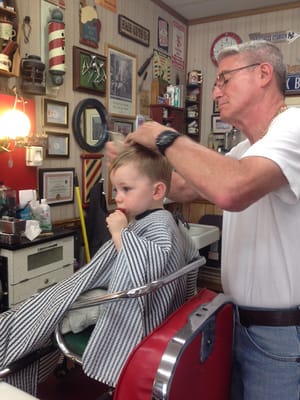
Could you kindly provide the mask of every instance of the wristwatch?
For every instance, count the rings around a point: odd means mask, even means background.
[[[173,143],[178,137],[183,136],[182,134],[176,131],[169,130],[165,130],[158,135],[156,139],[156,146],[159,151],[162,155],[165,155],[165,152],[167,148],[173,144]]]

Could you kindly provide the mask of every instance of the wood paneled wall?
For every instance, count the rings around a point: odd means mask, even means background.
[[[213,110],[212,93],[212,89],[216,73],[216,68],[210,59],[210,47],[215,38],[220,34],[224,32],[230,31],[239,35],[243,41],[249,41],[249,33],[267,33],[290,30],[298,33],[300,29],[300,5],[296,8],[265,13],[258,15],[244,16],[239,18],[235,18],[189,26],[188,45],[188,53],[187,70],[200,69],[203,74],[202,116],[201,135],[201,143],[207,145],[208,134],[210,133],[211,125],[211,115]],[[284,54],[287,65],[300,65],[300,39],[297,39],[290,43],[285,42],[277,44]]]
[[[258,32],[264,33],[282,30],[300,31],[300,8],[287,10],[231,19],[189,26],[188,31],[187,57],[186,70],[199,69],[203,71],[203,89],[201,142],[207,145],[207,137],[210,130],[210,121],[212,110],[211,89],[215,78],[216,70],[209,57],[211,43],[221,32],[232,31],[241,36],[244,41],[248,40],[249,33]],[[102,25],[98,53],[104,54],[105,44],[109,43],[136,55],[138,68],[152,52],[153,48],[157,48],[157,20],[159,15],[170,23],[170,50],[172,43],[172,24],[176,18],[153,2],[148,0],[117,0],[117,13],[113,13],[100,6],[95,6]],[[43,168],[59,167],[75,167],[81,183],[81,160],[80,156],[83,152],[72,137],[71,117],[75,106],[82,98],[93,97],[87,94],[73,91],[72,46],[86,47],[79,44],[79,20],[80,0],[66,0],[66,9],[64,13],[66,40],[66,72],[63,85],[46,96],[69,102],[70,120],[68,129],[59,131],[67,131],[70,135],[70,159],[54,160],[46,159],[43,164]],[[28,43],[24,43],[24,34],[21,35],[20,52],[22,58],[26,55],[38,55],[44,57],[46,44],[41,42],[41,31],[46,28],[41,23],[41,5],[44,0],[17,0],[20,25],[26,16],[30,16],[32,30]],[[150,47],[148,48],[123,37],[118,34],[118,14],[122,14],[149,29],[151,33]],[[278,43],[284,53],[287,63],[292,65],[300,63],[300,38],[290,44],[284,43]],[[71,219],[79,215],[76,204],[72,204],[61,207],[53,207],[52,215],[54,220]],[[207,213],[207,205],[195,203],[187,210],[188,219],[196,222],[203,213]],[[43,132],[42,98],[36,95],[36,129],[38,134]],[[0,78],[0,90],[2,91],[20,82],[14,78]],[[175,83],[175,76],[179,73],[181,83],[185,83],[186,73],[173,69],[172,76],[172,83]],[[152,78],[152,72],[150,68],[143,88],[150,91]],[[87,5],[95,5],[94,0],[86,0]],[[99,100],[106,104],[106,98],[101,96]],[[142,79],[138,78],[137,88]],[[107,182],[107,178],[105,168],[104,173]]]

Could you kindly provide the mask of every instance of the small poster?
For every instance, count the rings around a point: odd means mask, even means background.
[[[177,22],[173,20],[173,42],[172,61],[173,65],[179,70],[184,70],[185,62],[185,27]]]
[[[167,21],[160,17],[158,17],[158,49],[168,52],[169,44],[169,25]]]
[[[153,78],[157,78],[161,79],[170,83],[171,77],[171,57],[157,50],[153,50]]]
[[[85,6],[80,8],[80,43],[94,48],[98,48],[98,45],[100,38],[101,23],[97,16],[97,12],[95,8],[90,6]]]

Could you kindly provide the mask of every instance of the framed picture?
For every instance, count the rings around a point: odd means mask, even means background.
[[[149,47],[150,39],[150,30],[123,15],[119,14],[118,19],[118,30],[119,34],[147,47]]]
[[[63,127],[68,127],[69,115],[69,107],[68,103],[51,99],[44,98],[43,108],[44,126]]]
[[[82,164],[82,203],[83,207],[87,207],[90,202],[90,190],[95,184],[101,180],[102,172],[102,160],[104,156],[103,154],[81,154]]]
[[[103,126],[102,128],[103,122],[98,111],[94,108],[86,108],[83,115],[84,119],[83,118],[84,126],[84,132],[85,140],[88,145],[95,146],[99,142],[100,138],[101,135],[103,131]]]
[[[112,128],[113,132],[115,132],[122,133],[125,137],[128,133],[133,132],[134,125],[134,122],[132,121],[120,120],[114,119],[116,120],[112,120]]]
[[[218,114],[219,113],[218,102],[214,100],[213,103],[213,114]]]
[[[39,192],[40,198],[46,198],[49,205],[58,205],[70,203],[74,203],[74,186],[75,168],[58,168],[44,169],[40,168],[39,171]]]
[[[299,108],[300,106],[300,95],[295,95],[293,96],[289,95],[285,97],[285,104],[289,107],[295,107]]]
[[[69,156],[69,134],[67,133],[50,132],[46,132],[47,136],[47,138],[46,157],[51,158],[68,158]]]
[[[73,90],[99,95],[105,95],[106,89],[106,57],[79,47],[73,46]]]
[[[112,184],[110,179],[108,179],[108,195],[107,200],[108,204],[110,204],[111,205],[116,203],[115,199],[115,195]]]
[[[224,133],[229,131],[232,129],[232,125],[229,124],[221,120],[221,119],[220,115],[212,115],[211,118],[211,128],[212,132],[217,133]]]
[[[110,45],[106,45],[107,67],[107,110],[109,114],[116,116],[125,116],[129,118],[135,118],[136,112],[136,81],[137,77],[136,58],[133,54],[125,52],[122,50],[114,47]]]

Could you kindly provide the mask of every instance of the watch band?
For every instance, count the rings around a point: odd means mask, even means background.
[[[168,147],[171,146],[178,137],[183,136],[182,134],[176,131],[170,130],[165,130],[158,135],[156,139],[156,146],[159,151],[162,155],[165,155],[165,152]]]

